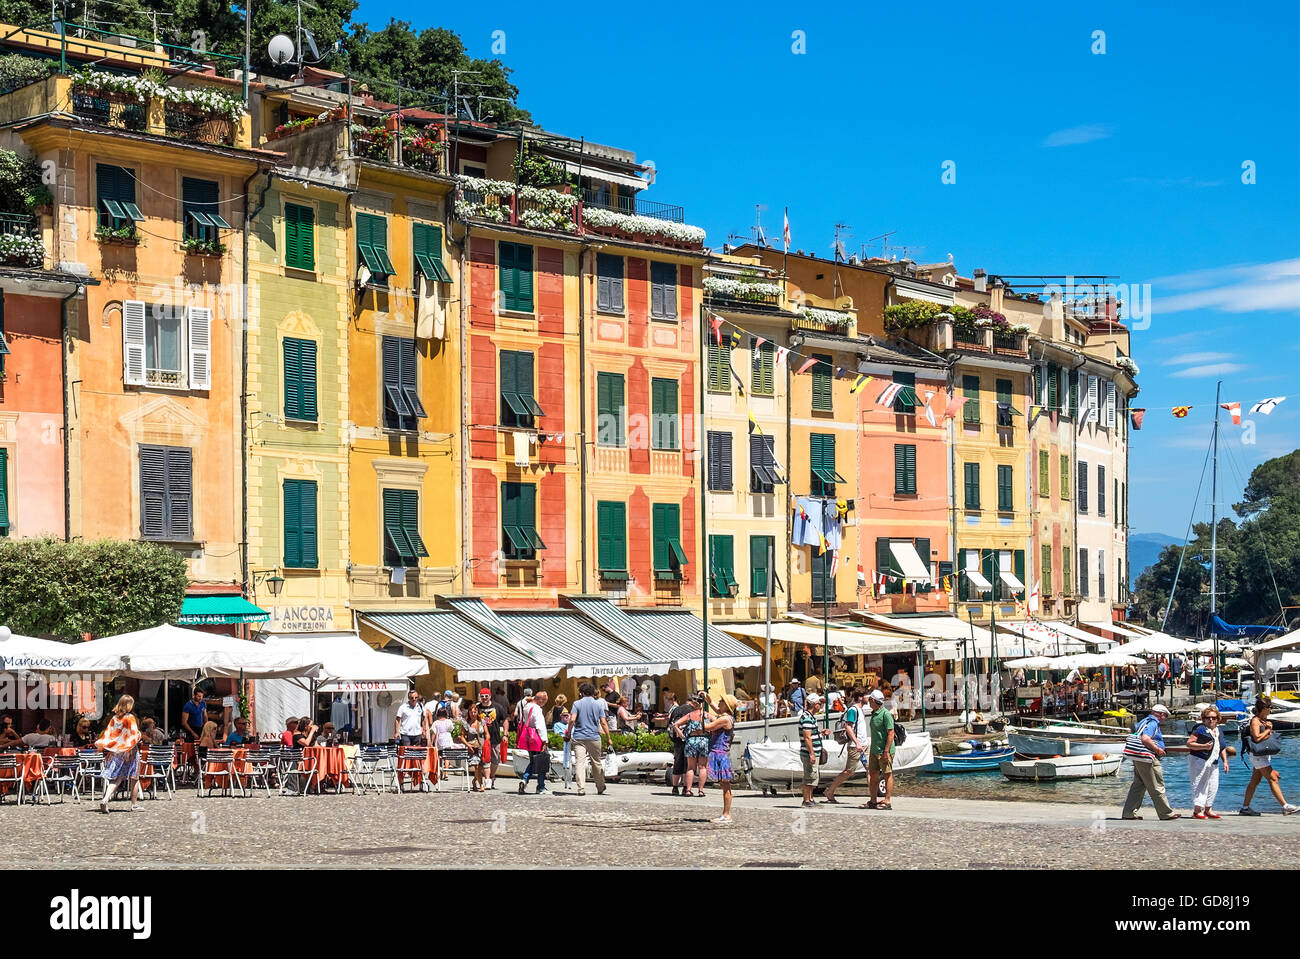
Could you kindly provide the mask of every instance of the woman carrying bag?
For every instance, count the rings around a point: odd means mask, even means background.
[[[1221,760],[1223,773],[1229,772],[1229,757],[1234,754],[1231,748],[1223,744],[1219,711],[1213,706],[1208,706],[1202,712],[1199,724],[1193,730],[1187,741],[1189,778],[1193,794],[1193,819],[1221,819],[1220,815],[1213,811],[1213,805],[1219,786],[1219,765]]]
[[[520,782],[518,789],[519,794],[524,794],[529,778],[537,778],[536,794],[547,793],[546,780],[549,769],[549,753],[547,745],[547,729],[545,723],[545,710],[548,694],[544,691],[536,693],[531,702],[525,704],[522,715],[523,722],[517,736],[517,747],[529,753],[529,766]]]
[[[1271,700],[1265,696],[1258,696],[1254,706],[1254,714],[1242,735],[1243,746],[1247,752],[1247,758],[1253,770],[1239,814],[1246,816],[1260,816],[1260,812],[1252,809],[1251,804],[1256,788],[1262,780],[1267,779],[1271,793],[1282,807],[1283,814],[1288,815],[1300,812],[1300,808],[1292,805],[1287,802],[1280,788],[1278,771],[1272,767],[1272,756],[1280,751],[1281,745],[1268,718],[1271,707]]]

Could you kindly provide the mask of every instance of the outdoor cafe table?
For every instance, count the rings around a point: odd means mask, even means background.
[[[44,758],[40,752],[14,753],[22,772],[24,783],[24,789],[28,789],[37,781],[43,777],[44,763]],[[0,794],[7,793],[11,786],[11,781],[0,781]]]
[[[350,785],[348,770],[349,761],[344,747],[312,746],[303,749],[304,764],[309,765],[314,761],[317,772],[318,790],[321,784],[330,785],[337,789]]]
[[[209,762],[205,764],[204,788],[211,789],[216,782],[215,778],[209,776],[208,773],[215,773],[227,771],[233,764],[236,777],[248,771],[248,765],[246,761],[249,750],[245,748],[236,748],[232,750],[233,763],[217,762]]]
[[[404,780],[418,787],[422,785],[424,777],[427,774],[431,783],[437,783],[439,774],[438,757],[437,747],[429,746],[423,762],[415,757],[406,757],[405,753],[406,747],[401,747],[399,751],[398,760],[399,782]]]

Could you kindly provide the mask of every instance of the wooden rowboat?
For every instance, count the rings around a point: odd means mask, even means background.
[[[1046,759],[1010,760],[1000,763],[1000,769],[1004,776],[1011,780],[1052,781],[1071,779],[1089,779],[1116,774],[1122,762],[1122,756],[1099,754],[1092,755],[1068,756]]]

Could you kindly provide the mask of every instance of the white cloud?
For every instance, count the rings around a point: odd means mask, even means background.
[[[1087,124],[1053,132],[1048,135],[1041,145],[1048,148],[1082,144],[1110,137],[1110,130],[1104,124]]]
[[[1239,372],[1250,368],[1244,364],[1232,363],[1215,363],[1188,367],[1168,374],[1172,378],[1204,378],[1227,375]]]
[[[1300,307],[1300,258],[1267,263],[1231,266],[1160,278],[1151,281],[1152,296],[1151,313],[1169,314],[1196,310],[1215,310],[1231,313],[1242,313],[1258,311],[1293,311]],[[1164,295],[1167,290],[1185,291],[1171,296]]]
[[[1237,355],[1228,353],[1201,352],[1199,353],[1184,353],[1162,361],[1162,365],[1168,366],[1173,365],[1200,364],[1216,362],[1235,359]]]

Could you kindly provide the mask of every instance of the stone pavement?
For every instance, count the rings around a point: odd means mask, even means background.
[[[491,794],[450,793],[199,799],[186,789],[173,800],[146,801],[146,810],[133,814],[125,803],[115,803],[106,817],[91,803],[0,808],[0,868],[301,867],[429,867],[450,864],[534,866],[792,867],[874,863],[915,869],[1149,867],[1189,869],[1275,867],[1300,858],[1300,818],[1270,813],[1254,820],[1228,815],[1219,822],[1157,822],[1148,808],[1142,822],[1121,822],[1116,809],[1059,803],[900,798],[892,812],[859,810],[855,803],[802,810],[797,798],[738,793],[731,826],[711,822],[720,813],[720,794],[712,788],[703,799],[672,797],[665,787],[614,783],[604,797],[557,791],[550,796],[516,795],[514,781],[505,780]]]

